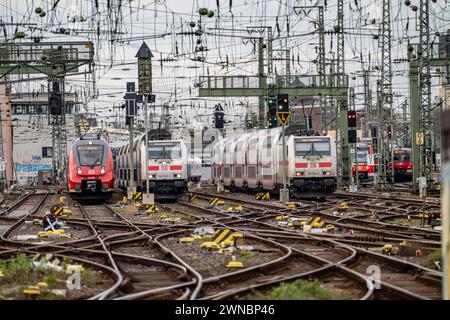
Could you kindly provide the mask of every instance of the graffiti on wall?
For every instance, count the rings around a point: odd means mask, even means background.
[[[16,164],[16,172],[26,173],[30,172],[34,172],[37,173],[38,171],[45,170],[52,170],[52,164]]]

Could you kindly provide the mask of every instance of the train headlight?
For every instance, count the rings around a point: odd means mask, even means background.
[[[181,174],[175,174],[173,175],[177,178],[181,178]]]
[[[150,179],[154,178],[154,175],[150,174],[149,173],[149,177]]]
[[[166,165],[167,164],[165,160],[164,162],[163,160],[162,165]]]
[[[103,174],[105,173],[105,167],[101,167],[101,172],[100,170],[101,174]]]
[[[82,171],[80,167],[77,168],[77,172],[80,176],[82,173]]]
[[[332,174],[331,173],[330,171],[324,171],[324,174],[328,176]]]

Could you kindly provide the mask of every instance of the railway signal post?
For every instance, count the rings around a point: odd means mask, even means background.
[[[287,94],[278,94],[277,99],[278,109],[277,116],[282,126],[282,137],[283,145],[282,143],[283,151],[282,149],[283,161],[283,187],[280,191],[280,202],[288,202],[289,199],[288,176],[286,161],[286,150],[285,131],[285,127],[289,120],[291,114],[289,111],[289,98]]]
[[[348,117],[347,115],[348,123],[348,133],[349,131],[348,137],[348,141],[353,147],[355,159],[355,164],[354,162],[355,170],[355,175],[353,178],[353,170],[351,165],[351,172],[350,174],[352,183],[351,184],[351,189],[356,192],[358,188],[359,184],[358,160],[357,135],[357,112],[354,110],[350,110],[352,111],[348,111]]]
[[[149,193],[148,154],[149,154],[148,147],[149,142],[148,141],[149,119],[148,118],[148,107],[147,103],[152,91],[152,76],[151,59],[153,55],[148,47],[145,42],[143,42],[135,57],[138,58],[138,81],[139,92],[143,97],[143,102],[145,121],[145,165],[146,171],[145,175],[146,183],[146,195],[144,203],[149,203],[150,197]]]
[[[134,129],[133,131],[134,123],[134,117],[137,110],[136,105],[135,82],[127,82],[127,91],[124,97],[125,101],[126,115],[127,124],[129,125],[129,138],[130,146],[134,146]],[[129,188],[130,188],[129,192],[135,192],[134,175],[134,161],[133,152],[130,152],[129,161],[130,183]]]

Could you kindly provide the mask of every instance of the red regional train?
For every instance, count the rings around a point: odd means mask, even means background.
[[[397,182],[412,181],[412,167],[411,148],[396,148],[393,150],[394,156],[393,162],[394,170],[394,180]],[[392,163],[389,164],[389,169],[392,169]]]
[[[364,143],[358,143],[357,146],[356,158],[355,157],[355,150],[351,149],[352,163],[352,176],[355,177],[356,173],[356,161],[357,159],[358,165],[358,176],[360,184],[369,184],[373,183],[374,179],[375,166],[374,157],[373,147],[371,145]]]
[[[67,176],[68,189],[71,196],[76,199],[106,199],[110,197],[114,190],[115,178],[114,173],[112,152],[108,143],[100,134],[86,135],[76,140],[70,149],[68,165]]]

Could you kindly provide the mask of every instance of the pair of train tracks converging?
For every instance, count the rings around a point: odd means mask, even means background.
[[[58,199],[57,195],[45,190],[32,192],[20,199],[7,210],[1,213],[0,222],[3,226],[0,247],[0,258],[6,260],[21,252],[31,257],[37,254],[48,254],[81,264],[98,278],[95,284],[88,285],[72,298],[95,299],[254,299],[283,283],[292,283],[298,280],[316,280],[324,287],[339,293],[339,297],[347,299],[441,299],[441,273],[400,257],[385,255],[372,249],[383,245],[404,242],[432,250],[439,248],[439,232],[424,228],[390,223],[388,217],[403,217],[413,206],[416,211],[436,209],[432,204],[419,205],[402,201],[392,204],[365,204],[357,199],[352,200],[339,195],[325,203],[303,201],[290,208],[277,204],[252,201],[248,195],[218,195],[212,192],[197,192],[197,201],[180,200],[176,203],[158,204],[159,213],[141,216],[128,206],[101,204],[90,205],[70,200],[71,218],[66,221],[72,237],[49,240],[23,240],[24,233],[29,232],[30,223],[44,212],[49,205]],[[242,236],[236,242],[237,250],[220,253],[202,248],[198,242],[181,242],[180,239],[191,237],[197,229],[229,230]],[[314,215],[333,225],[339,232],[317,234],[279,224],[276,219],[280,215],[294,219],[302,219]],[[224,207],[210,206],[210,200],[218,196],[231,207],[242,206],[243,210],[237,213]],[[349,215],[333,215],[334,210],[345,200],[351,211]],[[244,261],[243,267],[235,269],[226,266],[233,260]],[[172,216],[172,220],[155,216]]]

